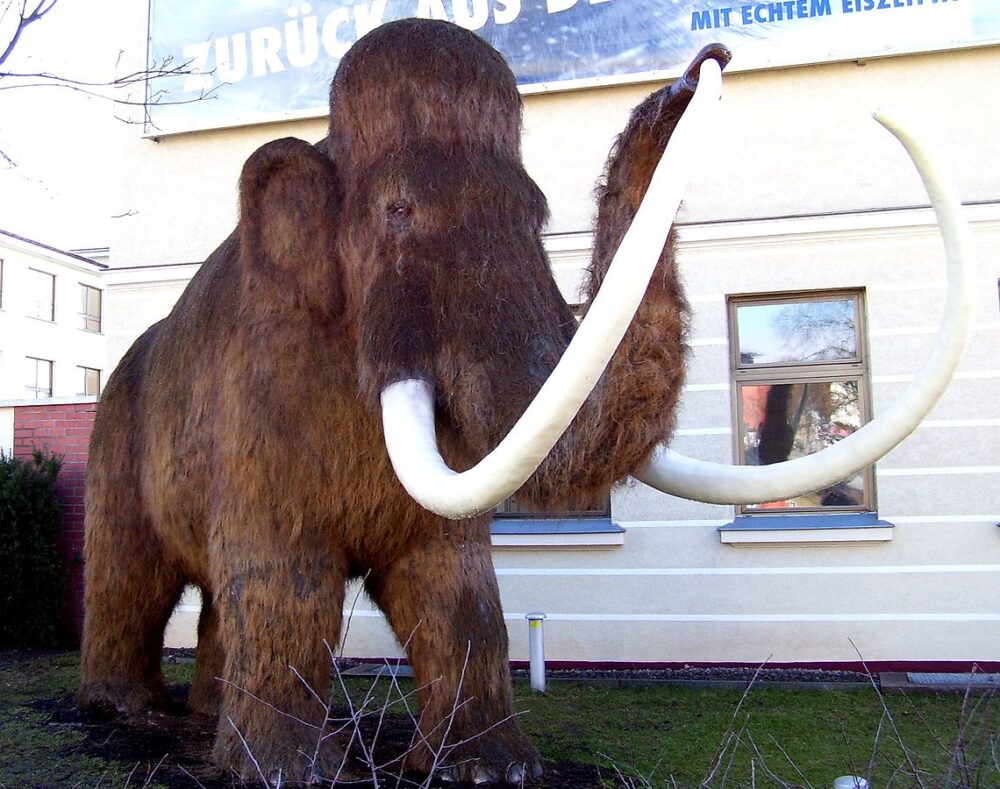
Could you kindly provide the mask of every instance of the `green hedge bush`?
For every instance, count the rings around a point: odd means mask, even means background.
[[[0,647],[41,648],[57,646],[67,638],[66,585],[65,573],[58,550],[59,506],[55,490],[55,483],[61,464],[57,457],[36,452],[30,462],[8,457],[0,453]]]

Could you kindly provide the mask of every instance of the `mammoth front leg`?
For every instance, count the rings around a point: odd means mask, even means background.
[[[323,728],[330,671],[330,655],[323,641],[336,645],[339,635],[345,584],[345,564],[325,551],[307,550],[292,537],[278,552],[273,546],[242,546],[237,550],[216,544],[213,565],[216,569],[214,609],[218,614],[219,635],[225,650],[221,707],[213,761],[227,771],[232,770],[244,780],[286,784],[334,776],[342,758],[339,747]]]
[[[419,727],[406,767],[426,773],[437,771],[447,778],[461,781],[518,783],[541,772],[540,756],[520,730],[514,717],[508,658],[508,640],[489,548],[488,523],[481,518],[471,522],[435,521],[431,527],[439,532],[438,536],[413,548],[380,573],[370,573],[366,585],[369,593],[384,611],[400,643],[405,644],[422,703]]]

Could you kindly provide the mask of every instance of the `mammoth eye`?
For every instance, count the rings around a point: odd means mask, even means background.
[[[397,229],[405,229],[409,226],[409,222],[412,212],[412,206],[404,202],[394,202],[387,207],[386,211],[388,220],[391,226]]]

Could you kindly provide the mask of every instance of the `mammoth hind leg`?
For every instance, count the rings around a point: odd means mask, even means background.
[[[213,715],[218,713],[221,699],[221,682],[219,678],[223,675],[225,656],[219,628],[219,619],[218,608],[213,599],[211,592],[202,586],[202,604],[198,627],[198,640],[196,654],[195,673],[188,699],[188,708],[194,712]]]
[[[406,645],[422,706],[418,730],[405,767],[426,773],[439,772],[443,779],[481,783],[517,784],[541,774],[541,763],[537,751],[523,735],[514,718],[508,658],[508,641],[490,549],[487,521],[450,522],[440,531],[444,536],[415,547],[383,571],[369,574],[366,584],[369,593],[385,613],[400,643]]]
[[[86,557],[85,619],[81,653],[81,687],[76,697],[79,704],[109,706],[121,712],[133,712],[168,702],[161,670],[164,628],[183,590],[184,578],[179,567],[164,558],[158,540],[148,528],[130,525],[119,528],[111,527],[112,520],[89,518]]]

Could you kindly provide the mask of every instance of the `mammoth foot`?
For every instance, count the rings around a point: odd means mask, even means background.
[[[122,679],[84,682],[76,694],[75,701],[78,706],[98,708],[126,714],[135,714],[155,708],[163,709],[172,706],[166,688],[162,683],[150,684],[140,683]]]
[[[537,751],[519,732],[514,733],[506,732],[491,737],[491,731],[477,737],[473,737],[454,746],[441,748],[436,754],[424,748],[411,755],[407,762],[407,767],[425,774],[433,773],[443,783],[456,783],[489,786],[520,786],[538,779],[542,773],[541,759]]]
[[[265,785],[273,787],[327,785],[340,774],[344,758],[343,749],[330,737],[317,733],[315,737],[296,738],[293,731],[286,730],[279,734],[271,732],[265,737],[249,735],[245,736],[227,720],[221,720],[213,754],[213,763],[249,786]]]

